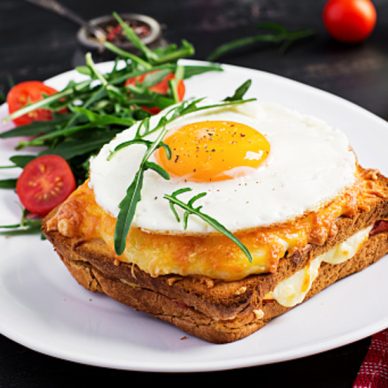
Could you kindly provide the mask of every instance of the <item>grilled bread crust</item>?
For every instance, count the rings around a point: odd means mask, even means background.
[[[121,262],[119,266],[97,259],[88,259],[76,251],[66,242],[59,243],[60,235],[51,236],[56,243],[57,252],[72,275],[82,286],[90,290],[103,293],[118,301],[138,310],[149,313],[160,319],[171,323],[189,333],[210,342],[217,343],[225,343],[232,342],[247,336],[261,328],[272,319],[291,309],[278,304],[275,300],[263,300],[260,296],[260,288],[268,277],[264,275],[259,275],[227,285],[228,291],[223,287],[217,290],[219,285],[206,284],[206,279],[190,279],[190,283],[201,287],[191,287],[187,284],[179,284],[188,279],[176,279],[170,276],[159,278],[153,278],[137,268]],[[369,238],[353,258],[341,264],[332,265],[323,262],[317,276],[304,302],[333,283],[374,263],[388,252],[388,233],[380,233]],[[228,305],[221,305],[216,302],[212,305],[211,295],[214,291],[227,294]],[[196,288],[203,292],[196,294]],[[258,289],[253,286],[255,282]],[[216,312],[212,316],[211,311]]]
[[[211,342],[218,343],[232,342],[248,335],[259,329],[275,317],[289,310],[273,300],[265,300],[264,295],[273,290],[278,283],[306,266],[310,261],[364,228],[373,225],[378,221],[388,219],[388,200],[385,194],[388,187],[388,179],[379,174],[374,179],[382,189],[370,197],[367,206],[360,206],[356,212],[338,218],[335,222],[334,233],[330,235],[323,245],[309,244],[280,260],[276,271],[271,273],[252,275],[240,280],[228,281],[213,279],[203,276],[184,276],[172,274],[154,277],[140,269],[134,264],[122,262],[113,257],[111,249],[101,238],[85,239],[80,236],[70,237],[60,233],[54,222],[59,207],[46,217],[43,224],[43,232],[52,243],[65,265],[76,280],[87,289],[103,293],[138,310],[150,313],[158,318],[169,322],[194,335]],[[384,231],[368,238],[353,258],[341,264],[330,264],[322,263],[319,272],[305,300],[309,298],[336,281],[368,266],[376,261],[388,252],[388,233]]]

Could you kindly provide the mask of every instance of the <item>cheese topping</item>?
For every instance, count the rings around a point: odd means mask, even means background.
[[[298,271],[290,277],[282,281],[276,286],[274,290],[266,295],[264,299],[273,299],[282,306],[288,307],[292,307],[302,302],[305,298],[311,288],[313,282],[317,277],[319,273],[319,268],[322,262],[328,263],[333,265],[340,264],[352,258],[357,252],[365,240],[367,240],[370,231],[372,227],[368,227],[358,232],[343,242],[337,245],[325,253],[317,257],[313,260],[304,268]]]
[[[356,184],[342,195],[316,212],[312,212],[290,222],[259,228],[238,233],[239,237],[252,253],[253,261],[249,262],[243,252],[227,237],[215,234],[193,235],[157,234],[132,227],[127,238],[127,246],[123,255],[117,256],[114,251],[114,235],[116,219],[96,203],[94,192],[88,187],[88,181],[77,189],[58,209],[54,216],[50,218],[46,226],[46,230],[58,230],[63,236],[79,239],[86,242],[91,241],[101,242],[100,249],[104,249],[104,255],[117,261],[134,264],[153,277],[169,274],[206,276],[207,278],[231,281],[242,279],[252,274],[273,273],[277,271],[278,264],[288,251],[288,256],[310,244],[323,246],[336,232],[336,222],[343,215],[351,217],[361,209],[366,212],[379,200],[387,195],[386,186],[374,170],[364,170],[359,167]]]

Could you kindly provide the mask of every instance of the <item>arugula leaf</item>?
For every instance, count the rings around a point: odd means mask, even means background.
[[[175,216],[178,222],[180,222],[180,218],[175,208],[177,206],[184,210],[183,223],[184,229],[188,229],[187,228],[188,219],[190,215],[194,215],[198,217],[214,228],[217,231],[223,234],[237,245],[243,252],[247,257],[250,263],[253,259],[251,254],[247,247],[231,232],[223,225],[215,219],[209,215],[201,211],[202,206],[195,207],[194,203],[201,198],[202,198],[208,194],[205,192],[200,193],[194,196],[186,203],[176,197],[181,193],[192,191],[192,188],[182,188],[170,194],[165,194],[163,198],[167,199],[170,204],[170,208]]]
[[[252,82],[251,80],[248,80],[238,87],[232,96],[228,97],[227,97],[222,101],[235,101],[243,99],[244,96],[251,86]]]
[[[122,28],[125,35],[128,39],[146,58],[150,63],[156,64],[160,64],[168,62],[172,62],[184,56],[190,56],[194,54],[194,47],[190,43],[183,39],[180,48],[173,45],[171,45],[165,48],[160,48],[156,50],[152,50],[147,47],[141,40],[134,31],[118,14],[114,12],[113,15]]]
[[[116,253],[119,255],[123,253],[125,249],[126,245],[126,238],[133,220],[138,203],[141,199],[141,191],[143,183],[144,174],[144,170],[140,169],[137,173],[133,181],[127,190],[126,195],[120,203],[118,208],[120,209],[116,224],[114,236],[114,244]]]
[[[144,170],[146,170],[150,169],[154,171],[160,175],[162,177],[167,180],[171,179],[170,178],[170,176],[166,170],[164,169],[159,165],[153,162],[148,161],[145,163],[145,167]]]
[[[114,137],[117,132],[101,132],[99,135],[95,134],[91,137],[92,136],[84,136],[74,139],[67,139],[56,146],[50,148],[46,150],[40,152],[39,155],[51,154],[55,154],[61,156],[65,159],[68,160],[81,155],[87,155],[92,152],[97,151],[105,144],[110,141]]]
[[[152,169],[166,179],[169,179],[169,175],[166,171],[162,172],[163,168],[159,166],[156,168],[154,163],[148,161],[153,152],[160,147],[163,139],[167,131],[167,127],[165,125],[155,140],[147,145],[147,149],[144,155],[139,168],[134,179],[128,188],[126,195],[119,206],[120,210],[117,219],[114,238],[115,250],[118,255],[122,254],[126,246],[126,239],[135,214],[138,203],[141,199],[141,192],[144,176],[144,172],[148,169]]]
[[[14,165],[2,168],[24,168],[28,162],[39,155],[50,154],[57,154],[67,159],[79,183],[88,175],[88,159],[117,134],[139,120],[144,121],[143,134],[147,134],[150,130],[147,119],[150,115],[144,107],[157,107],[162,110],[176,103],[177,99],[177,82],[173,81],[169,91],[165,96],[148,90],[160,81],[169,73],[175,73],[176,79],[187,78],[210,71],[223,71],[218,64],[180,66],[176,65],[179,58],[194,54],[194,49],[191,44],[185,41],[179,46],[173,44],[154,50],[146,47],[129,26],[124,23],[117,14],[123,29],[129,39],[140,52],[139,56],[121,49],[110,42],[105,43],[105,47],[116,55],[114,66],[111,71],[102,74],[89,52],[85,57],[85,65],[75,69],[84,76],[81,82],[71,81],[59,92],[49,96],[43,96],[42,100],[29,104],[8,116],[7,120],[14,119],[39,109],[52,111],[53,120],[36,122],[0,133],[0,138],[28,137],[21,140],[16,148],[18,150],[28,147],[38,147],[32,155],[14,155],[10,159]],[[133,90],[124,86],[126,80],[146,73],[143,84],[135,85]],[[151,169],[166,179],[168,174],[162,169],[148,161],[143,164],[144,171]],[[15,188],[16,179],[5,179],[0,182],[0,188]],[[181,112],[195,111],[195,104],[189,102]],[[167,120],[160,120],[158,128],[151,128],[159,131],[165,124]],[[168,156],[170,151],[161,140],[157,147],[164,147]]]
[[[4,180],[0,180],[0,189],[15,189],[16,187],[17,179],[2,179]]]
[[[284,48],[297,41],[303,39],[313,36],[314,32],[309,29],[294,31],[289,31],[283,26],[272,23],[262,23],[259,27],[272,31],[272,33],[262,33],[255,35],[241,38],[233,40],[219,46],[208,56],[208,60],[211,61],[217,60],[221,57],[239,48],[240,48],[252,45],[258,42],[277,43],[282,43]]]
[[[44,146],[46,141],[56,139],[62,137],[69,137],[77,133],[93,128],[98,129],[94,123],[86,124],[52,131],[44,135],[40,136],[28,141],[20,141],[15,149],[20,150],[27,147],[37,147]]]
[[[136,121],[131,118],[125,117],[118,117],[113,115],[107,114],[100,114],[81,106],[82,107],[73,107],[72,110],[77,113],[86,117],[89,122],[96,126],[105,126],[115,124],[121,126],[127,127],[131,126]]]
[[[170,69],[162,69],[157,71],[153,72],[147,74],[143,81],[141,85],[142,88],[146,89],[151,87],[160,82],[170,73]]]
[[[151,69],[152,67],[150,64],[143,60],[139,57],[133,54],[118,47],[112,43],[110,42],[104,42],[104,47],[110,51],[118,55],[119,57],[129,59],[134,63],[135,63],[141,67],[139,68],[147,69]]]
[[[16,165],[18,167],[23,168],[32,160],[36,158],[36,156],[34,155],[15,155],[11,157],[10,156],[10,161]]]
[[[35,136],[46,133],[54,129],[59,125],[61,125],[68,121],[68,115],[62,115],[62,117],[59,116],[54,119],[50,121],[37,121],[30,124],[17,127],[4,132],[0,133],[0,138],[6,139],[7,138],[27,136]]]
[[[113,15],[116,20],[122,28],[123,32],[128,39],[138,50],[144,54],[147,59],[151,62],[157,58],[158,56],[155,52],[149,49],[142,41],[130,26],[115,12],[114,11]]]
[[[0,232],[0,236],[12,236],[39,233],[41,232],[41,219],[30,219],[25,217],[25,211],[24,213],[21,222],[17,224],[7,225],[0,225]],[[2,231],[1,229],[6,229]]]
[[[66,88],[62,91],[44,98],[44,99],[38,101],[34,103],[28,105],[14,112],[5,119],[7,120],[14,119],[23,116],[23,115],[39,108],[46,107],[52,103],[56,102],[64,98],[73,94],[73,93],[81,91],[87,87],[88,87],[92,80],[87,80],[71,86]]]
[[[183,101],[181,104],[174,106],[166,112],[152,128],[150,126],[150,120],[147,118],[139,123],[134,139],[118,144],[108,157],[109,161],[120,150],[134,144],[145,144],[146,150],[134,179],[129,186],[127,190],[126,195],[120,204],[120,209],[116,224],[115,233],[115,239],[114,243],[116,252],[119,256],[125,249],[127,236],[136,211],[138,203],[141,199],[141,191],[143,183],[144,174],[148,169],[152,169],[165,179],[170,179],[169,174],[161,166],[149,161],[150,157],[156,149],[168,146],[162,141],[168,130],[167,125],[178,118],[196,111],[217,108],[230,105],[241,104],[254,99],[225,101],[220,103],[205,105],[198,105],[204,100],[202,98],[190,101]],[[155,140],[152,141],[144,137],[158,131],[159,133]],[[233,93],[243,95],[248,88],[244,86],[243,91]],[[229,232],[223,229],[222,225],[217,225],[220,230],[225,234]],[[171,158],[171,150],[166,148],[167,156]],[[187,216],[185,216],[185,223],[187,223]],[[215,225],[215,220],[210,220]],[[177,216],[177,212],[173,213]],[[237,239],[233,236],[232,238]]]
[[[218,64],[210,64],[208,65],[200,65],[196,66],[190,65],[184,65],[184,79],[188,79],[194,76],[203,74],[209,72],[222,72],[223,68]]]

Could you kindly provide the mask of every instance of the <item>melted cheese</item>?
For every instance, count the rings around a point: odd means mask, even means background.
[[[239,280],[253,274],[270,273],[276,272],[279,261],[284,257],[286,250],[290,256],[296,251],[303,249],[308,244],[324,245],[329,237],[336,233],[336,221],[343,215],[351,216],[357,213],[359,209],[367,209],[386,194],[386,186],[382,184],[378,174],[372,170],[359,170],[357,184],[342,195],[315,212],[308,213],[290,222],[238,232],[237,235],[249,249],[253,257],[253,263],[249,262],[244,254],[231,240],[224,236],[216,233],[199,235],[158,234],[139,228],[132,227],[127,238],[126,250],[118,257],[114,250],[114,234],[116,219],[97,204],[93,190],[88,186],[88,182],[78,188],[57,210],[47,221],[46,230],[56,230],[63,235],[76,241],[93,242],[89,245],[97,250],[94,255],[103,255],[114,260],[135,264],[143,271],[154,277],[169,274],[176,274],[184,276],[204,276],[208,278],[229,281]]]
[[[337,245],[324,254],[318,257],[322,260],[321,261],[331,264],[340,264],[348,260],[354,256],[357,252],[362,244],[368,237],[369,233],[372,228],[372,225],[356,233],[342,243]]]
[[[333,265],[340,264],[352,258],[357,252],[365,240],[367,240],[370,231],[372,227],[368,227],[358,232],[343,242],[313,260],[304,268],[298,271],[290,277],[282,281],[276,286],[274,290],[266,295],[264,299],[273,299],[281,305],[287,307],[292,307],[302,302],[305,298],[311,288],[313,282],[317,277],[319,273],[319,268],[322,262],[328,263]]]

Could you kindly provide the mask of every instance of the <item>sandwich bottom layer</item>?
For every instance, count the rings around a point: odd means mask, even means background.
[[[136,272],[141,270],[132,267],[131,271],[135,271],[131,281],[111,274],[115,272],[103,272],[75,250],[65,244],[56,247],[62,260],[75,279],[83,286],[89,290],[103,293],[118,301],[138,310],[149,313],[160,319],[171,323],[189,333],[213,343],[225,343],[232,342],[247,336],[261,328],[271,320],[292,308],[281,305],[272,299],[256,302],[254,307],[247,305],[244,310],[231,319],[216,319],[212,314],[208,315],[172,296],[141,285],[136,280]],[[361,246],[357,252],[351,259],[339,264],[330,264],[323,262],[320,267],[318,274],[304,300],[305,301],[335,282],[345,277],[361,270],[374,263],[388,252],[388,232],[371,235]],[[141,273],[143,277],[148,275]],[[175,287],[172,281],[171,286]]]

